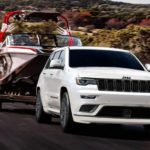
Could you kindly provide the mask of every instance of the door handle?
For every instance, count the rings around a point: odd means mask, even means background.
[[[54,74],[51,73],[50,75],[52,76]]]
[[[42,73],[45,75],[46,75],[46,73]]]

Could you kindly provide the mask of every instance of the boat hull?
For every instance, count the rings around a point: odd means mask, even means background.
[[[10,54],[0,54],[0,62],[2,57],[7,57],[5,60],[5,67],[3,67],[3,69],[1,64],[0,92],[0,98],[4,100],[4,98],[5,98],[7,102],[9,98],[11,101],[16,99],[16,97],[35,97],[36,93],[36,85],[40,74],[49,56],[49,54],[38,54],[34,55],[24,54],[12,54],[8,53]]]

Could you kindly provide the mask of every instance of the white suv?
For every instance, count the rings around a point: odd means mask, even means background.
[[[37,86],[36,116],[38,122],[42,122],[46,119],[50,120],[53,115],[58,115],[60,118],[61,126],[65,132],[70,131],[75,123],[83,123],[87,124],[92,123],[103,123],[126,124],[142,124],[149,128],[150,122],[150,74],[142,64],[131,52],[119,49],[98,47],[66,47],[62,48],[57,48],[50,56],[39,78]]]

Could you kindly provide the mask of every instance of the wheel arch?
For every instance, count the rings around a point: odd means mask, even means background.
[[[39,90],[40,92],[40,87],[37,87],[36,90],[36,96]]]
[[[61,104],[61,99],[64,92],[67,92],[69,99],[68,98],[69,101],[68,102],[70,106],[71,111],[72,109],[72,108],[70,100],[69,90],[65,87],[61,87],[60,94],[60,102]]]
[[[68,92],[68,91],[66,87],[61,87],[60,94],[60,102],[61,100],[62,94],[65,92],[69,93]]]

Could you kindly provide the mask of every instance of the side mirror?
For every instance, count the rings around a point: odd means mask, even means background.
[[[145,64],[146,69],[150,72],[150,64]]]
[[[61,64],[61,60],[55,59],[51,61],[50,64],[50,68],[63,69],[63,66]]]

